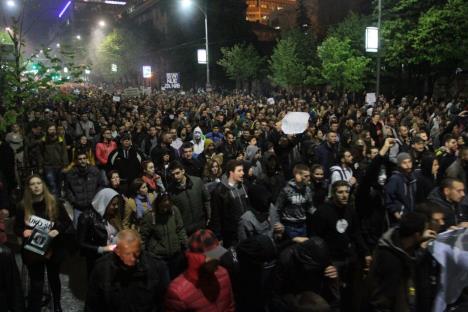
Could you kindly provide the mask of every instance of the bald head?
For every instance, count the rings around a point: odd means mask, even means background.
[[[141,252],[141,238],[138,232],[134,230],[129,229],[127,230],[123,230],[118,233],[116,237],[117,241],[117,246],[114,251],[116,255],[117,255],[126,266],[131,267],[136,265]]]

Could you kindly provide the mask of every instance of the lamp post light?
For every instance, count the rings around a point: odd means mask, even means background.
[[[11,8],[15,7],[16,6],[16,2],[13,0],[7,0],[6,3],[7,6]]]
[[[200,10],[204,16],[205,32],[205,40],[206,60],[206,89],[207,91],[211,91],[209,61],[209,47],[208,26],[208,19],[207,10],[202,8],[196,3],[192,0],[181,0],[180,4],[183,9],[187,9],[191,7],[192,6],[194,6]]]
[[[76,35],[76,39],[79,40],[81,40],[81,35]]]
[[[106,26],[106,22],[104,20],[100,20],[98,23],[99,27],[101,27],[102,28]]]
[[[379,96],[380,90],[380,76],[381,58],[380,54],[381,44],[381,0],[378,0],[378,18],[377,27],[366,27],[365,39],[366,51],[367,52],[377,53],[376,82],[376,89],[375,91],[376,99],[377,101]]]
[[[58,48],[60,48],[61,44],[60,46],[60,43],[57,43],[56,46]]]

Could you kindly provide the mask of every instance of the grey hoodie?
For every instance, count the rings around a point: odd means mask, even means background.
[[[101,190],[94,196],[94,197],[92,201],[92,206],[103,218],[106,211],[107,207],[113,198],[120,195],[113,189],[109,188],[105,188]]]
[[[104,215],[109,204],[115,196],[120,196],[116,191],[110,188],[104,188],[97,193],[93,199],[92,204],[93,208],[98,212],[100,216],[104,218]],[[115,244],[115,238],[117,234],[118,230],[106,220],[106,226],[105,224],[108,239],[107,244]],[[104,247],[98,247],[97,253],[101,254],[104,253]]]

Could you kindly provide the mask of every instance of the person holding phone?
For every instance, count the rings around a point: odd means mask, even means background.
[[[92,202],[92,209],[89,209],[79,216],[77,231],[77,237],[82,253],[86,257],[88,277],[94,266],[95,261],[103,255],[109,252],[112,252],[115,247],[115,238],[117,234],[122,228],[119,206],[122,204],[123,200],[119,194],[114,189],[108,188],[104,188],[96,194]]]

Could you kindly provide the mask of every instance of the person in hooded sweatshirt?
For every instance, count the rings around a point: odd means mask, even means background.
[[[418,213],[410,212],[403,215],[400,221],[399,226],[392,228],[383,235],[379,242],[374,254],[374,259],[369,272],[366,282],[366,293],[364,297],[362,311],[369,312],[385,311],[394,312],[404,312],[415,311],[415,306],[417,289],[415,289],[414,278],[414,273],[416,257],[416,251],[422,242],[426,240],[435,238],[435,232],[430,230],[426,231],[427,221],[425,216]]]
[[[193,149],[194,157],[197,158],[198,156],[199,155],[203,153],[205,145],[205,139],[203,135],[203,132],[200,127],[196,127],[193,132],[193,140],[192,140],[189,142],[193,144]]]
[[[277,157],[275,153],[270,151],[268,151],[263,154],[262,163],[262,173],[257,179],[257,183],[263,185],[270,193],[273,202],[276,202],[278,196],[281,190],[286,183],[285,177],[281,168]]]
[[[338,272],[340,283],[341,307],[342,311],[359,311],[358,303],[360,281],[363,265],[369,268],[372,258],[362,236],[359,225],[359,220],[356,212],[350,201],[350,185],[345,181],[338,181],[331,185],[331,200],[319,208],[312,216],[312,233],[325,241],[329,249],[331,259]]]
[[[253,171],[253,176],[257,177],[261,176],[262,172],[262,165],[260,161],[261,156],[261,152],[260,148],[256,145],[256,138],[254,137],[250,140],[251,144],[246,148],[245,156],[245,160],[251,167]],[[255,142],[253,145],[251,141]]]
[[[238,160],[231,160],[226,164],[227,176],[222,178],[222,182],[217,185],[212,194],[211,206],[212,208],[212,215],[211,222],[209,226],[218,237],[223,241],[223,245],[227,248],[235,244],[239,241],[238,234],[238,224],[241,217],[246,211],[250,209],[250,203],[247,190],[243,183],[244,179],[244,169],[243,162]]]
[[[308,292],[315,294],[315,296],[320,298],[319,302],[329,308],[321,311],[339,311],[338,279],[337,269],[332,265],[332,261],[329,250],[325,241],[318,237],[311,237],[310,239],[304,238],[303,242],[291,245],[283,250],[280,254],[274,271],[272,280],[273,294],[271,298],[270,312],[288,312],[303,311],[294,309],[301,305],[297,299]]]
[[[306,218],[314,213],[313,200],[312,192],[309,185],[310,183],[310,170],[308,166],[301,164],[297,164],[293,170],[293,179],[289,181],[279,194],[275,205],[277,209],[280,221],[285,226],[285,235],[291,239],[298,237],[306,237],[308,232]]]
[[[251,209],[246,211],[241,217],[239,221],[238,236],[239,241],[243,240],[256,235],[265,235],[273,239],[274,227],[278,222],[275,208],[272,204],[271,197],[267,189],[262,186],[257,184],[252,184],[248,190],[248,194],[251,204]]]
[[[417,187],[413,172],[413,162],[410,155],[407,153],[400,153],[397,157],[398,170],[394,171],[384,189],[384,198],[385,206],[388,212],[391,223],[397,223],[403,214],[414,211],[416,200],[416,195]]]
[[[116,191],[110,188],[104,188],[96,194],[91,204],[92,208],[85,211],[78,219],[77,238],[79,244],[82,252],[86,259],[87,265],[88,277],[94,266],[95,260],[107,253],[112,252],[115,247],[115,238],[118,232],[122,229],[121,218],[119,215],[119,207],[122,203],[122,198]]]
[[[431,155],[422,158],[421,163],[421,168],[415,171],[416,185],[416,205],[425,201],[428,195],[437,185],[438,174],[439,168],[439,160],[435,156]]]

